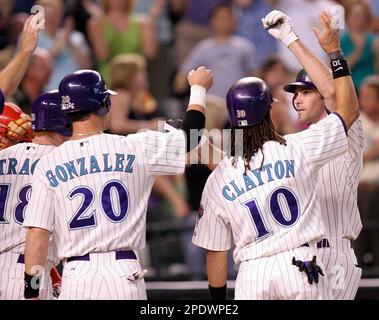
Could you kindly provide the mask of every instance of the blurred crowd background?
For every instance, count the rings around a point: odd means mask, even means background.
[[[322,10],[329,10],[333,5],[342,4],[345,10],[345,27],[341,32],[341,45],[351,67],[355,87],[358,93],[366,138],[364,165],[358,192],[358,202],[364,227],[354,246],[364,277],[379,277],[379,0],[350,0],[342,1],[320,0],[79,0],[0,0],[0,70],[8,63],[15,53],[24,22],[30,13],[33,5],[43,5],[45,13],[45,29],[41,32],[38,47],[32,58],[25,76],[17,92],[7,99],[19,105],[26,113],[30,113],[32,101],[45,90],[57,89],[60,80],[68,73],[87,68],[99,70],[110,88],[120,93],[112,100],[109,133],[125,135],[136,132],[142,128],[158,129],[158,122],[163,119],[181,119],[188,102],[189,90],[186,80],[187,73],[201,64],[213,70],[215,82],[207,97],[207,130],[228,128],[225,101],[227,89],[238,79],[247,76],[259,76],[267,82],[278,101],[272,108],[272,118],[277,129],[284,135],[305,129],[306,125],[298,121],[296,112],[292,106],[292,95],[283,91],[283,85],[294,80],[297,73],[301,68],[288,49],[271,37],[262,27],[261,18],[275,8],[289,15],[299,36],[314,53],[327,62],[312,31],[312,27],[318,26],[318,13]],[[163,177],[157,180],[149,202],[147,232],[148,245],[142,253],[142,263],[149,271],[146,277],[152,280],[205,280],[204,257],[202,250],[191,244],[192,233],[203,187],[210,172],[206,166],[195,164],[188,167],[181,178]],[[236,273],[230,256],[229,278],[234,278]]]

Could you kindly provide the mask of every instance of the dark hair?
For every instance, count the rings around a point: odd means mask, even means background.
[[[212,8],[209,14],[209,20],[213,19],[219,9],[225,9],[229,10],[232,14],[233,15],[234,13],[232,5],[231,5],[226,2],[225,3],[221,3]]]
[[[282,59],[278,56],[277,55],[273,55],[266,59],[261,69],[262,76],[263,75],[264,75],[274,67],[279,64],[280,65],[287,71],[285,72],[289,72],[289,71]]]
[[[286,140],[280,135],[276,131],[273,124],[270,115],[269,110],[262,122],[256,125],[251,126],[243,128],[243,151],[242,158],[245,164],[245,172],[250,169],[250,161],[255,154],[261,149],[263,156],[260,168],[262,170],[264,159],[263,149],[263,144],[269,141],[274,141],[278,142],[283,145],[286,145]],[[234,156],[233,165],[236,163],[235,145],[235,130],[242,129],[240,128],[232,128],[231,135],[231,155]]]
[[[67,115],[72,122],[78,122],[88,120],[92,113],[93,112],[86,110],[82,110],[84,111],[80,111],[69,113]]]

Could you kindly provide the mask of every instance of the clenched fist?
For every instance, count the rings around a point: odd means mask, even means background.
[[[207,90],[213,85],[213,75],[211,71],[203,66],[201,66],[195,70],[191,70],[189,73],[187,78],[190,86],[197,85],[199,85],[203,87]]]
[[[298,39],[298,37],[294,31],[291,20],[289,16],[282,12],[277,10],[273,10],[262,19],[262,23],[264,28],[268,31],[268,33],[280,41],[287,46],[288,46],[294,41]]]

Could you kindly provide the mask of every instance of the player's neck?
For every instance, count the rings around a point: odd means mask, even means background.
[[[71,140],[76,140],[85,138],[94,135],[103,133],[104,129],[101,124],[95,121],[86,120],[84,121],[78,122],[74,122],[73,125],[73,132]]]
[[[33,139],[33,143],[35,143],[41,145],[59,146],[62,142],[62,139],[58,139],[54,134],[49,134],[51,135],[45,135],[37,136]]]

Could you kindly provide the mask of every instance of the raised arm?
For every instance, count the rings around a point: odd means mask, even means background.
[[[6,96],[10,95],[15,91],[22,79],[25,73],[29,63],[30,58],[35,49],[37,45],[40,26],[41,21],[42,17],[42,13],[38,13],[29,17],[25,22],[23,31],[21,44],[20,48],[13,59],[11,61],[0,73],[0,88],[3,92],[5,97]]]
[[[269,13],[262,21],[264,27],[272,36],[281,41],[290,49],[296,58],[306,71],[316,86],[321,95],[322,95],[329,110],[334,111],[335,109],[335,93],[332,74],[330,70],[318,57],[314,55],[298,37],[293,29],[290,17],[280,11],[274,10]]]
[[[327,12],[324,11],[320,14],[319,19],[323,27],[322,34],[317,28],[313,29],[315,33],[320,45],[327,54],[331,60],[331,65],[334,81],[336,96],[336,107],[335,111],[343,118],[348,128],[350,128],[359,115],[359,105],[356,93],[354,87],[350,71],[346,60],[343,55],[340,45],[340,39],[338,29],[333,29],[332,20],[332,16]]]
[[[182,126],[182,130],[186,133],[187,147],[187,153],[193,149],[199,144],[201,137],[196,135],[197,139],[196,143],[193,141],[191,141],[191,130],[200,130],[204,129],[205,125],[206,92],[213,84],[213,76],[211,71],[202,66],[195,70],[191,70],[188,75],[187,79],[190,86],[191,90],[189,105],[186,111],[183,121]]]

